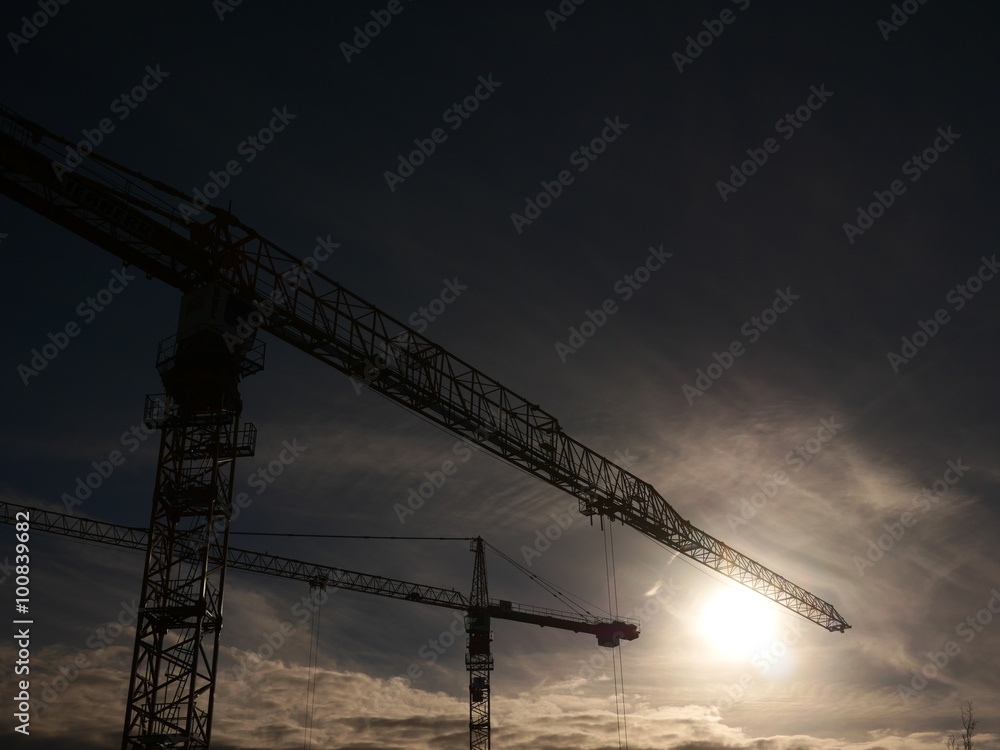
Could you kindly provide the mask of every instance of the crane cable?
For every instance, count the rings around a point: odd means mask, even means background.
[[[541,576],[530,571],[493,545],[484,541],[485,545],[530,578],[556,598],[578,613],[594,617],[593,613],[572,599],[577,599],[593,608],[601,609],[590,602],[570,594]],[[619,649],[612,656],[619,749],[628,747],[626,703],[623,666]],[[461,537],[345,535],[327,534],[305,534],[270,532],[230,532],[236,534],[252,536],[269,536],[400,540],[474,541],[473,538]],[[613,521],[602,525],[604,529],[609,612],[616,619],[619,615],[613,536],[612,529]],[[311,721],[315,697],[315,677],[318,646],[318,624],[319,606],[313,613],[313,644],[311,648],[309,685],[307,689],[306,728],[304,750],[308,750],[311,732]]]
[[[561,602],[580,615],[585,615],[594,619],[600,619],[587,606],[595,610],[603,611],[601,607],[566,591],[547,579],[531,571],[493,545],[484,541],[484,545],[536,583]]]
[[[626,700],[624,684],[624,674],[620,648],[614,646],[612,656],[613,675],[615,688],[615,701],[619,748],[628,748]],[[613,534],[613,519],[609,519],[608,524],[604,523],[602,518],[602,527],[604,534],[608,596],[610,610],[616,619],[619,615]]]
[[[602,607],[566,591],[547,579],[529,570],[498,548],[483,539],[484,545],[535,582],[554,597],[569,607],[578,614],[598,618],[588,607],[602,612]],[[274,532],[231,531],[230,535],[264,536],[269,537],[298,537],[376,540],[465,541],[476,541],[478,537],[422,536],[388,536]],[[615,606],[615,616],[617,616],[617,600]]]
[[[314,607],[312,611],[310,649],[304,724],[304,750],[310,750],[312,739],[313,714],[315,707],[315,699],[317,672],[319,635],[322,604],[313,597]]]

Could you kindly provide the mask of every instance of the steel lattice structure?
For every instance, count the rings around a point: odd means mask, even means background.
[[[157,364],[167,391],[163,397],[147,399],[146,425],[161,429],[158,464],[123,737],[123,748],[171,747],[178,744],[198,750],[209,746],[220,633],[236,457],[253,456],[255,433],[251,425],[241,426],[240,377],[257,371],[261,364],[257,349],[229,351],[219,333],[208,328],[169,340],[161,348]],[[188,304],[205,304],[204,298]]]
[[[311,355],[453,433],[579,499],[581,512],[623,522],[662,544],[750,588],[828,630],[842,632],[850,626],[831,604],[690,524],[651,485],[567,435],[555,417],[275,245],[225,211],[211,206],[192,211],[193,199],[178,190],[93,154],[79,171],[57,176],[52,161],[69,142],[7,110],[0,111],[0,192],[186,294],[210,284],[246,304],[248,312],[225,341],[230,348],[242,346],[258,327]],[[189,222],[192,213],[209,215],[204,222]]]
[[[473,541],[475,557],[471,597],[467,597],[458,591],[290,559],[246,550],[229,548],[227,560],[229,568],[305,582],[312,586],[322,586],[465,611],[468,636],[466,666],[469,672],[470,714],[470,749],[489,750],[491,732],[490,709],[490,672],[493,668],[491,617],[595,635],[602,646],[613,647],[620,645],[620,639],[633,640],[640,636],[639,622],[629,618],[606,619],[584,614],[539,608],[507,601],[489,599],[483,539]],[[55,513],[29,507],[0,502],[0,523],[14,525],[17,512],[27,511],[31,517],[32,530],[60,534],[80,539],[137,549],[147,549],[147,533],[142,530]],[[190,559],[199,559],[200,549],[196,547],[190,550]]]
[[[491,746],[490,701],[490,672],[495,668],[491,647],[493,637],[490,620],[488,587],[482,538],[476,540],[474,548],[476,556],[474,569],[470,607],[466,619],[466,631],[468,635],[468,652],[466,656],[466,666],[469,673],[470,713],[470,750],[489,750]]]
[[[0,152],[0,191],[49,217],[156,277],[186,292],[210,278],[257,308],[263,329],[345,373],[452,432],[578,498],[582,513],[615,519],[733,579],[831,631],[842,631],[850,626],[831,605],[687,522],[651,485],[565,434],[556,418],[321,273],[305,269],[299,260],[220,209],[209,206],[212,216],[206,223],[188,225],[181,217],[178,204],[194,202],[188,195],[109,162],[100,182],[73,174],[59,183],[44,155],[21,146],[33,138],[64,141],[8,111],[0,122],[9,136]]]
[[[470,597],[455,589],[449,589],[236,548],[229,547],[226,566],[234,569],[355,592],[414,602],[467,612],[473,610],[476,596]],[[632,641],[640,634],[639,621],[628,617],[604,618],[577,612],[569,612],[516,603],[508,600],[486,599],[486,613],[493,618],[595,635],[602,645],[613,643],[615,636]],[[85,540],[140,550],[146,550],[148,531],[4,502],[0,502],[0,524],[14,524],[16,511],[30,511],[32,530],[48,532]],[[485,581],[485,563],[478,558],[474,581],[482,576]]]

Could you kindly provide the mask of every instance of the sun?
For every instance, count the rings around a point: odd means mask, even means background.
[[[777,633],[777,621],[774,610],[762,596],[748,589],[727,587],[724,591],[710,599],[703,608],[699,622],[701,633],[718,655],[726,658],[737,659],[748,657],[755,652],[773,643]]]

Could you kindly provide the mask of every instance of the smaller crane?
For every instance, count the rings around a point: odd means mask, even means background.
[[[590,615],[542,608],[489,598],[485,559],[485,542],[480,536],[469,540],[475,556],[472,591],[470,598],[453,589],[446,589],[285,558],[237,548],[229,548],[227,565],[231,568],[267,575],[304,581],[312,586],[320,585],[465,611],[465,628],[468,635],[466,665],[469,675],[470,727],[470,750],[490,750],[490,673],[493,667],[491,619],[500,619],[596,635],[600,647],[618,647],[622,639],[633,640],[639,637],[639,622],[629,618],[604,619]],[[139,550],[147,549],[147,530],[92,520],[0,501],[0,524],[13,525],[17,511],[26,511],[30,514],[32,530],[52,533]]]

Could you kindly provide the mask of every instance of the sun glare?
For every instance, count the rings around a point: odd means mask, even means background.
[[[700,627],[702,634],[719,655],[734,659],[747,657],[758,649],[773,642],[776,636],[776,619],[774,611],[760,595],[746,589],[728,588],[707,602],[703,609],[700,621]]]

